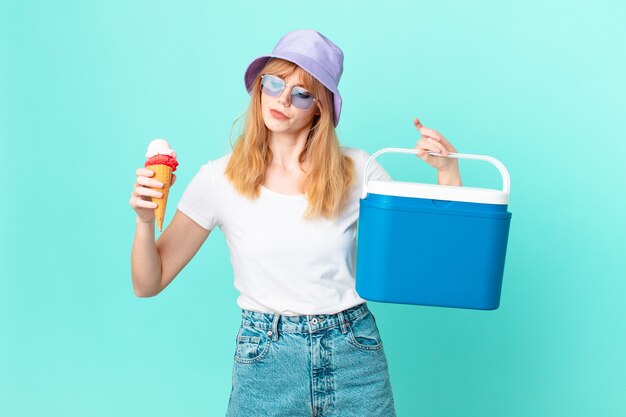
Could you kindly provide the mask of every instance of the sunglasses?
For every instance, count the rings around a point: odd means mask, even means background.
[[[269,96],[276,97],[280,95],[283,91],[288,86],[284,80],[279,77],[270,74],[266,74],[261,76],[261,91]],[[308,110],[316,100],[309,91],[301,87],[296,86],[291,89],[291,103],[296,107],[302,110]]]

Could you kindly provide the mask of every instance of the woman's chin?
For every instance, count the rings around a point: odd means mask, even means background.
[[[272,118],[266,119],[264,117],[264,123],[267,129],[272,132],[277,133],[282,133],[299,134],[303,130],[308,128],[307,124],[300,126],[296,124],[292,124],[290,120],[285,120],[283,121]]]
[[[273,132],[284,132],[287,130],[287,126],[283,124],[282,125],[277,123],[271,122],[265,122],[265,127],[266,125],[267,129]]]
[[[288,120],[283,121],[271,119],[269,120],[264,120],[265,125],[270,131],[283,133],[289,131],[292,127],[288,122]]]

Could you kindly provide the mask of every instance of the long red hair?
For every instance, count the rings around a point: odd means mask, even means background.
[[[333,119],[333,97],[331,92],[315,78],[295,64],[285,60],[274,58],[269,61],[261,73],[265,74],[269,73],[284,78],[288,77],[300,68],[301,72],[301,84],[317,98],[315,104],[319,110],[319,115],[314,116],[306,144],[299,158],[301,165],[306,161],[305,175],[301,183],[301,189],[306,193],[308,204],[304,217],[309,218],[320,216],[328,218],[336,218],[345,207],[351,185],[355,178],[354,163],[350,158],[342,154]],[[260,74],[253,83],[251,98],[244,125],[243,132],[237,139],[225,173],[237,191],[253,200],[259,196],[267,167],[271,164],[273,157],[269,144],[269,131],[265,125],[262,114],[261,103]]]

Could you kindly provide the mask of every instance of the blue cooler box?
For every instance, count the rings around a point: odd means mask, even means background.
[[[488,161],[498,168],[503,179],[503,190],[388,181],[367,180],[368,170],[373,160],[381,154],[388,152],[417,154],[417,149],[385,148],[372,155],[365,168],[362,197],[360,201],[356,279],[356,290],[363,299],[382,302],[488,310],[498,309],[499,305],[511,213],[507,211],[510,186],[510,179],[506,168],[497,160],[488,156],[451,153],[447,157]]]

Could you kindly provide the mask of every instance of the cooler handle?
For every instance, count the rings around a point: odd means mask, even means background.
[[[439,153],[433,152],[427,152],[433,156],[439,156],[460,159],[482,160],[490,163],[496,167],[502,176],[503,183],[503,187],[502,191],[508,195],[510,191],[510,176],[505,166],[498,160],[489,156],[473,154],[453,153],[452,152],[445,156]],[[371,155],[366,165],[363,180],[362,194],[361,198],[366,198],[367,194],[367,187],[368,171],[371,164],[379,155],[390,152],[412,154],[418,155],[417,154],[421,149],[409,148],[384,148]]]

